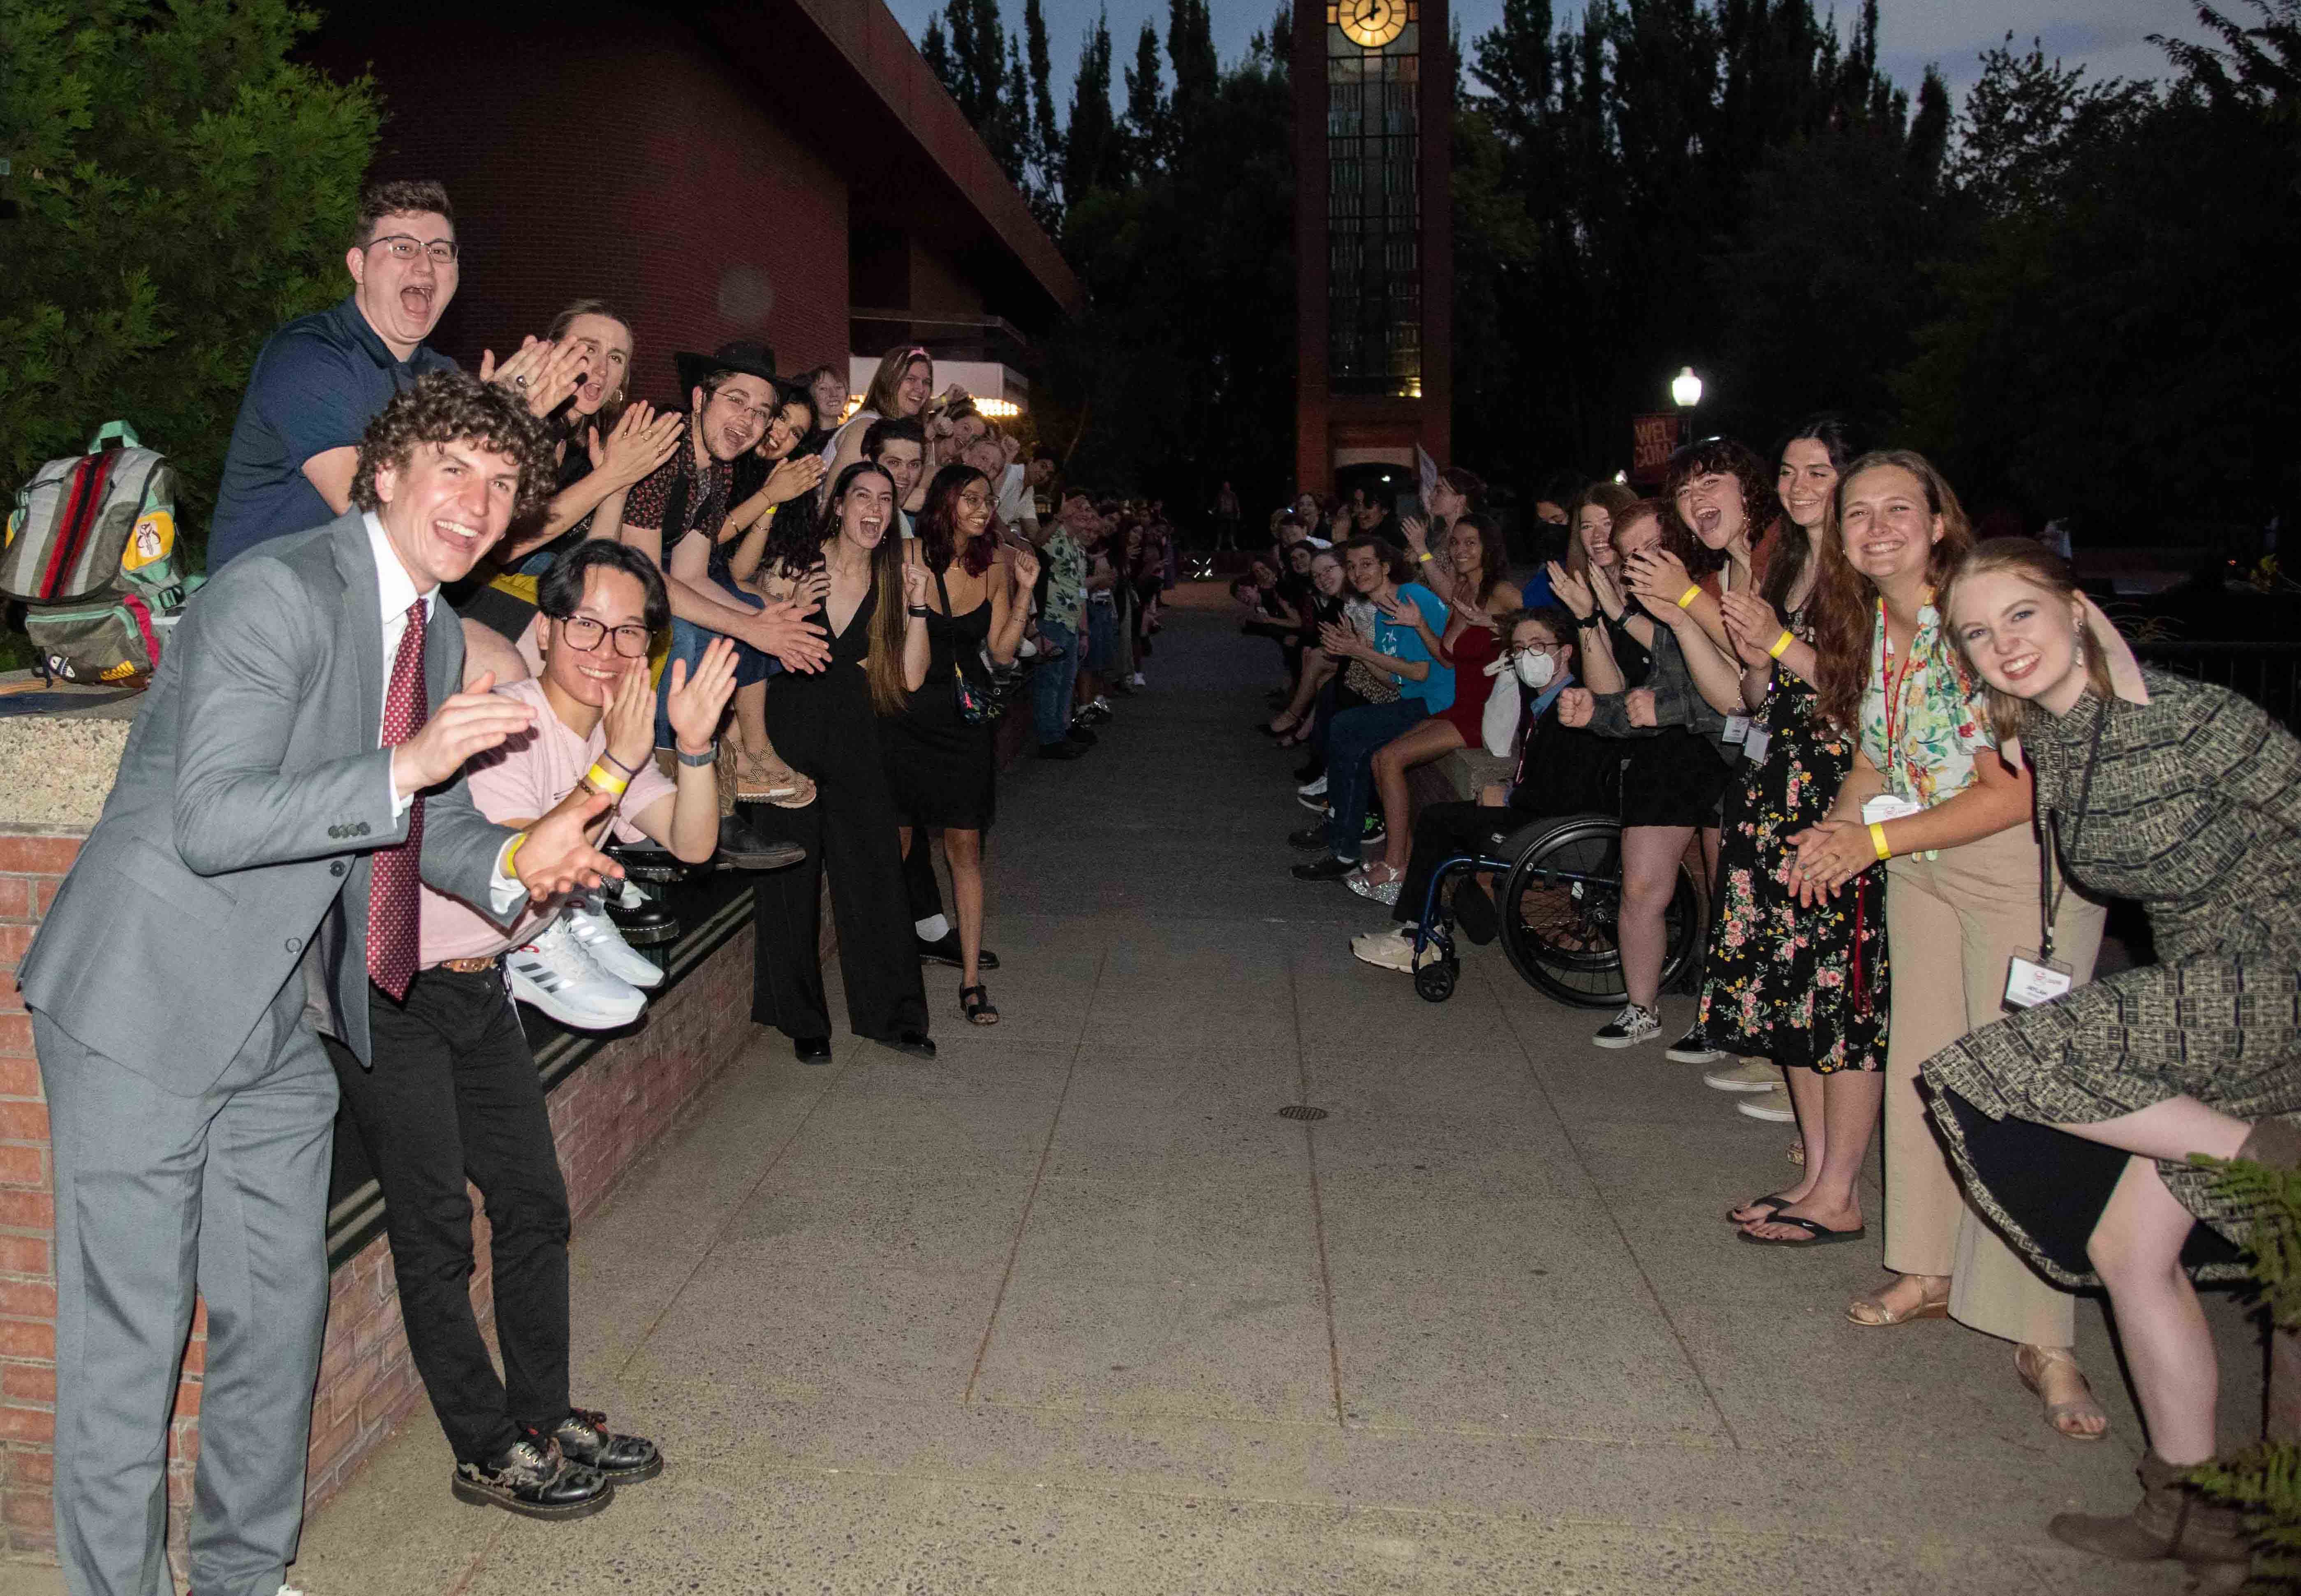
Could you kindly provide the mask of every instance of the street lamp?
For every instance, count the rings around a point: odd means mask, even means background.
[[[1698,405],[1703,397],[1704,384],[1690,365],[1682,368],[1679,373],[1670,381],[1670,391],[1674,401],[1680,408],[1689,410]]]

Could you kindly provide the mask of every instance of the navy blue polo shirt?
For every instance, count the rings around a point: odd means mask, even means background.
[[[258,355],[229,447],[207,543],[206,567],[213,574],[237,555],[268,539],[322,525],[337,515],[301,470],[305,461],[333,448],[357,446],[368,425],[395,396],[427,372],[458,370],[454,361],[423,345],[405,363],[396,358],[348,297],[330,309],[291,321],[272,334]]]

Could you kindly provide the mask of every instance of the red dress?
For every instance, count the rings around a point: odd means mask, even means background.
[[[1477,749],[1482,747],[1484,709],[1493,688],[1493,679],[1485,674],[1485,666],[1496,657],[1501,643],[1494,630],[1481,623],[1468,625],[1448,650],[1455,674],[1455,692],[1452,705],[1438,716],[1455,725],[1467,748]]]

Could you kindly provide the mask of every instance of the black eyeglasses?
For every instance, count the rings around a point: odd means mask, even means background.
[[[623,625],[611,629],[597,620],[582,616],[552,617],[558,622],[563,636],[572,648],[583,652],[595,652],[611,630],[615,639],[615,652],[623,657],[640,658],[648,656],[652,640],[652,633],[643,625]]]
[[[396,260],[413,261],[419,253],[427,253],[435,263],[452,265],[458,258],[459,246],[456,241],[444,239],[421,240],[411,235],[386,235],[371,240],[369,247],[384,247]]]

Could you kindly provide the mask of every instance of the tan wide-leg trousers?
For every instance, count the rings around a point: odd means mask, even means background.
[[[1886,1266],[1897,1272],[1952,1278],[1951,1316],[1971,1328],[2019,1343],[2063,1349],[2074,1341],[2074,1299],[2032,1272],[1967,1201],[1936,1137],[1917,1084],[1923,1062],[1962,1035],[1999,1017],[2009,959],[2016,949],[2036,950],[2039,939],[2039,847],[2026,823],[1940,854],[1935,861],[1911,855],[1889,861],[1887,900],[1892,1003],[1884,1111]],[[2104,924],[2104,911],[2071,890],[2064,893],[2055,927],[2055,959],[2068,965],[2079,984],[2089,980]]]

